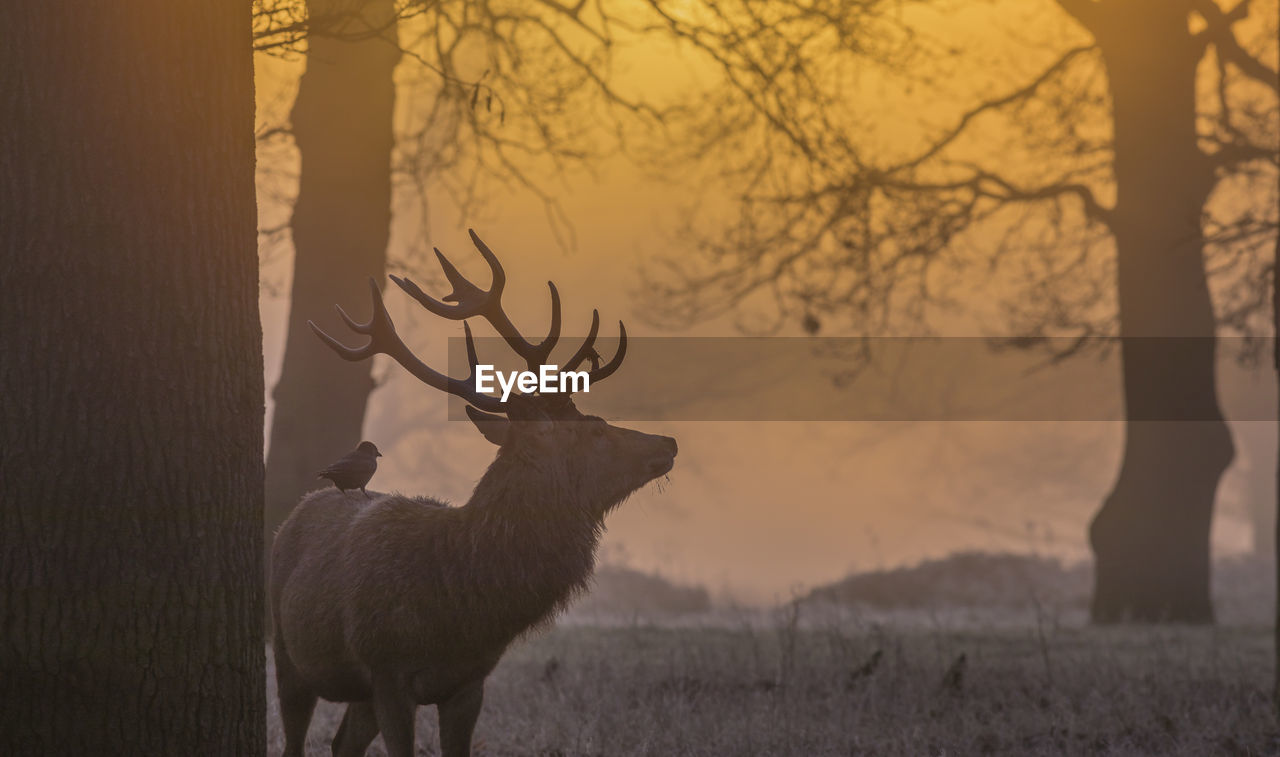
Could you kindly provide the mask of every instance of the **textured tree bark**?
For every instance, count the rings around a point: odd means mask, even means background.
[[[5,292],[0,304],[0,753],[8,755],[109,754],[261,754],[265,751],[264,651],[261,623],[262,389],[253,168],[253,81],[249,3],[175,3],[164,0],[89,2],[0,3],[0,262]]]
[[[349,20],[333,35],[310,38],[307,66],[292,113],[292,127],[301,156],[301,182],[291,224],[296,257],[286,346],[281,376],[272,394],[275,401],[267,466],[266,544],[303,494],[319,486],[317,470],[353,449],[360,440],[367,399],[373,388],[369,362],[347,363],[336,358],[308,329],[310,319],[335,336],[349,333],[334,311],[337,303],[358,319],[369,314],[367,278],[384,281],[390,221],[392,125],[395,92],[392,75],[400,54],[395,39],[395,8],[392,0],[367,0],[358,6],[363,16]],[[332,17],[352,9],[351,0],[309,0],[308,11],[312,17]],[[379,35],[357,40],[354,36],[382,29]]]
[[[1211,165],[1198,149],[1195,134],[1195,70],[1201,55],[1188,31],[1187,4],[1158,0],[1098,3],[1095,36],[1103,52],[1113,102],[1117,196],[1112,225],[1116,243],[1126,425],[1124,457],[1117,481],[1089,528],[1096,570],[1092,615],[1095,622],[1138,621],[1211,622],[1209,533],[1218,482],[1234,456],[1233,444],[1217,402],[1215,375],[1215,317],[1206,280],[1200,217],[1214,180]]]

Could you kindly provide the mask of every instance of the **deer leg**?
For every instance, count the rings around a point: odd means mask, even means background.
[[[407,687],[400,677],[392,675],[375,675],[373,682],[373,705],[377,726],[383,737],[388,757],[413,757],[415,744],[414,733],[416,704]]]
[[[479,679],[464,686],[438,706],[438,716],[442,757],[470,757],[473,731],[482,707],[484,679]]]
[[[278,696],[285,739],[284,757],[303,757],[304,753],[306,736],[317,698],[303,680],[289,658],[282,642],[278,638],[274,646]]]
[[[378,734],[377,719],[372,702],[353,702],[348,705],[342,721],[332,743],[332,754],[336,757],[363,757],[369,745]]]

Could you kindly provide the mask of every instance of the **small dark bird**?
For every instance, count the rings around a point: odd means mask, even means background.
[[[866,661],[862,665],[848,673],[846,679],[845,684],[846,688],[851,688],[859,680],[870,677],[877,669],[883,657],[883,651],[877,648]]]
[[[552,683],[556,678],[559,672],[561,666],[559,660],[553,656],[546,661],[543,672],[542,679],[542,683]]]
[[[330,465],[319,473],[317,477],[328,479],[343,493],[350,489],[358,488],[369,498],[365,488],[377,469],[376,459],[382,455],[373,443],[363,440],[355,450]]]
[[[964,682],[964,675],[967,663],[966,653],[961,652],[944,675],[941,686],[945,690],[955,693],[959,693],[962,690]]]

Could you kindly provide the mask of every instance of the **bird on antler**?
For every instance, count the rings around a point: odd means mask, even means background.
[[[319,472],[317,477],[330,480],[344,495],[347,490],[357,488],[369,498],[365,488],[377,469],[376,459],[382,455],[371,441],[362,441],[354,451],[346,455]]]

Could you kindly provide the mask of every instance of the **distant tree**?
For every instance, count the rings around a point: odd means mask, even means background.
[[[1274,665],[1273,704],[1280,712],[1280,459],[1277,459],[1276,476],[1276,498],[1275,502],[1276,514],[1276,529],[1273,535],[1273,555],[1276,578],[1276,593],[1273,653]],[[1273,367],[1280,381],[1280,234],[1277,234],[1274,257],[1275,265],[1272,271],[1272,285]],[[1280,203],[1280,190],[1276,195]],[[1280,439],[1276,447],[1280,450]],[[1280,423],[1275,427],[1280,430]]]
[[[1119,335],[1127,416],[1122,470],[1089,531],[1096,560],[1093,620],[1210,621],[1209,528],[1216,488],[1234,449],[1217,401],[1214,366],[1217,329],[1245,333],[1262,326],[1276,223],[1276,3],[1241,1],[1224,8],[1211,0],[1048,0],[989,4],[1013,19],[997,46],[961,51],[925,20],[978,7],[930,0],[787,1],[711,0],[689,3],[651,0],[666,29],[715,63],[724,75],[717,88],[692,95],[712,108],[687,110],[690,145],[677,160],[707,160],[739,202],[729,221],[695,229],[697,250],[653,273],[653,289],[676,324],[762,299],[772,302],[780,320],[795,319],[814,331],[824,322],[846,323],[863,333],[919,333],[941,309],[955,306],[961,292],[1018,293],[1003,303],[1004,324],[1020,346],[1057,344],[1060,358]],[[877,123],[900,112],[903,100],[931,105],[962,102],[952,123],[940,128],[920,108],[921,136],[906,150]],[[855,85],[877,77],[891,95],[880,100]],[[987,72],[978,87],[955,72],[962,65]],[[1036,37],[1035,12],[1057,33]],[[1018,49],[1000,60],[1000,44]]]
[[[132,0],[88,3],[52,1],[0,4],[0,264],[5,288],[0,305],[0,706],[0,753],[8,755],[105,754],[261,754],[265,752],[264,660],[261,622],[262,366],[257,304],[253,154],[253,67],[248,4]]]
[[[384,280],[391,216],[394,85],[393,73],[401,55],[396,34],[400,11],[392,0],[308,0],[302,19],[290,22],[274,17],[275,35],[258,40],[293,39],[306,19],[328,19],[305,37],[307,63],[290,116],[289,132],[299,151],[302,171],[289,225],[294,251],[292,292],[282,374],[272,393],[275,403],[268,450],[266,488],[266,540],[268,551],[272,536],[302,494],[319,486],[317,470],[360,442],[367,399],[374,387],[369,366],[334,361],[331,353],[309,332],[308,319],[334,331],[342,327],[333,307],[337,303],[356,313],[367,295],[366,279]],[[277,12],[293,11],[297,4],[280,4]]]
[[[290,231],[295,254],[289,322],[282,373],[275,390],[267,469],[266,532],[269,538],[305,492],[316,487],[316,468],[346,452],[361,438],[368,397],[375,386],[368,364],[338,364],[305,325],[310,318],[325,328],[342,330],[332,305],[359,312],[367,295],[364,282],[371,276],[381,282],[388,268],[415,269],[423,250],[403,250],[389,257],[388,245],[395,186],[416,197],[418,206],[402,202],[397,212],[413,216],[426,228],[428,186],[451,194],[463,208],[471,208],[499,184],[534,192],[545,204],[554,229],[567,242],[571,232],[554,197],[530,175],[529,161],[552,161],[557,167],[585,162],[598,153],[583,137],[598,125],[601,107],[651,121],[661,114],[616,92],[609,84],[611,36],[619,21],[602,7],[510,1],[477,5],[457,0],[426,2],[379,0],[258,0],[255,7],[257,49],[282,54],[305,52],[308,64],[288,124],[262,127],[266,139],[294,138],[301,157],[300,184],[289,224],[263,234],[266,243]],[[409,59],[413,73],[401,76],[402,109],[412,114],[393,129],[397,87],[392,74],[402,57]]]

